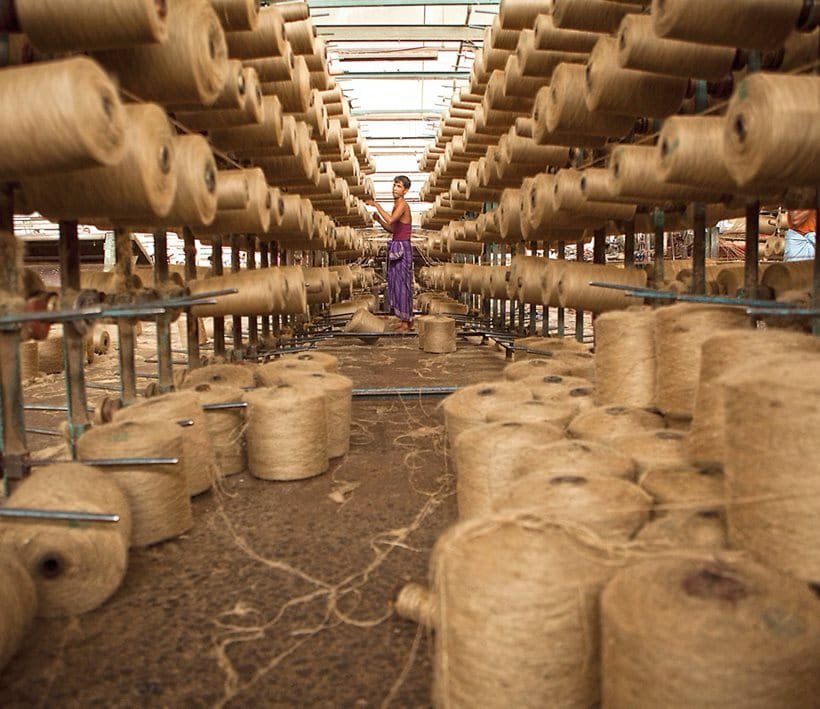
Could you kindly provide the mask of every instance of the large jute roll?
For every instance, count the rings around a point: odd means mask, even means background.
[[[459,518],[462,520],[486,514],[494,508],[496,500],[503,495],[516,478],[513,472],[511,463],[516,459],[520,451],[536,448],[563,438],[563,429],[548,423],[524,423],[504,421],[484,424],[466,430],[456,438],[453,448],[453,457],[457,478],[457,487]]]
[[[147,44],[121,49],[96,52],[94,57],[117,77],[121,85],[142,99],[175,104],[189,102],[210,105],[216,100],[225,82],[228,69],[228,56],[224,33],[215,12],[207,0],[174,0],[168,8],[168,40],[160,44]]]
[[[664,514],[654,519],[643,527],[636,537],[636,541],[649,543],[656,547],[681,548],[688,549],[698,548],[713,549],[722,549],[727,547],[726,524],[721,514],[713,510],[690,510]]]
[[[290,80],[293,76],[293,72],[295,68],[295,58],[292,52],[290,45],[287,43],[281,56],[267,57],[257,59],[245,60],[245,66],[252,68],[256,71],[260,82],[274,82]]]
[[[624,291],[589,285],[592,281],[622,284],[642,288],[646,286],[646,272],[636,269],[627,269],[605,264],[579,264],[575,267],[566,269],[561,276],[558,286],[558,293],[561,306],[599,313],[627,308],[635,304],[635,299],[624,295]]]
[[[735,423],[726,420],[726,396],[722,379],[742,370],[756,368],[761,373],[765,372],[770,360],[781,355],[800,357],[800,353],[817,354],[819,344],[814,336],[781,329],[770,328],[765,330],[728,330],[704,340],[701,349],[701,359],[693,412],[692,424],[689,435],[690,453],[692,460],[706,465],[723,463],[727,460],[726,439],[726,427]]]
[[[592,476],[604,476],[631,480],[635,480],[637,468],[635,461],[607,443],[599,441],[567,439],[545,445],[541,448],[521,451],[511,463],[512,472],[517,478],[536,472],[544,476],[550,477],[564,475],[588,478]]]
[[[663,557],[625,568],[614,577],[601,596],[602,632],[602,705],[616,709],[640,706],[740,706],[755,709],[778,706],[812,707],[820,682],[820,606],[810,590],[796,580],[737,555],[717,557],[705,554],[700,558]],[[684,664],[689,669],[684,673],[677,671]]]
[[[205,413],[204,420],[213,448],[216,466],[221,476],[235,475],[245,471],[247,464],[244,435],[245,421],[244,409],[238,406],[229,408],[204,408],[210,406],[240,403],[245,390],[239,387],[205,383],[200,383],[193,388]]]
[[[810,583],[820,583],[820,531],[816,522],[816,502],[820,487],[816,469],[818,438],[811,433],[818,420],[817,359],[802,355],[785,359],[771,369],[779,375],[774,379],[762,380],[757,372],[748,371],[745,376],[734,378],[726,386],[726,457],[725,466],[729,538],[732,545],[746,550],[776,567]]]
[[[761,284],[770,289],[774,294],[776,299],[781,299],[787,292],[798,290],[810,290],[813,273],[813,260],[800,260],[771,264],[767,267],[761,278]]]
[[[249,182],[250,198],[248,205],[243,209],[233,209],[217,210],[214,218],[209,225],[193,226],[193,230],[196,235],[221,234],[238,234],[242,233],[259,234],[265,233],[269,228],[278,192],[268,187],[264,174],[260,168],[252,168],[247,170]]]
[[[419,333],[421,349],[428,353],[450,353],[456,351],[456,323],[454,319],[446,316],[431,316],[425,319],[424,331]]]
[[[553,0],[552,17],[556,26],[562,29],[571,29],[608,34],[615,31],[626,14],[640,12],[641,8],[627,2],[614,2],[610,0]]]
[[[146,421],[161,420],[168,426],[177,426],[182,435],[183,454],[179,466],[183,470],[187,483],[189,495],[194,496],[210,489],[218,474],[215,462],[213,448],[197,393],[190,391],[165,394],[139,402],[118,410],[114,415],[114,423],[133,421],[139,423]]]
[[[583,171],[572,169],[558,170],[552,197],[555,209],[560,213],[572,213],[584,216],[600,216],[615,220],[627,221],[634,218],[637,205],[614,202],[601,202],[588,199],[581,188],[580,179]]]
[[[618,56],[621,68],[632,69],[688,78],[692,77],[717,81],[723,79],[732,70],[736,57],[736,49],[728,47],[719,47],[661,38],[654,32],[653,19],[650,15],[629,14],[624,17],[618,30]]]
[[[262,82],[262,89],[264,94],[278,97],[281,103],[283,111],[298,112],[307,111],[310,105],[311,88],[310,83],[310,73],[303,57],[297,55],[294,59],[294,69],[290,80],[269,82]]]
[[[542,13],[538,15],[533,27],[535,47],[540,50],[545,50],[569,52],[588,53],[592,50],[599,37],[599,33],[557,28],[551,14]]]
[[[143,218],[147,214],[162,216],[168,213],[173,201],[177,180],[173,134],[165,112],[156,104],[130,104],[124,107],[127,117],[125,157],[115,165],[72,171],[68,180],[66,174],[52,175],[23,181],[22,187],[28,204],[53,220],[105,216],[114,221]]]
[[[489,413],[511,409],[533,398],[529,388],[518,382],[486,382],[465,387],[445,398],[442,404],[444,412],[446,433],[448,442],[453,445],[459,434],[472,427],[487,422]]]
[[[33,581],[29,573],[14,553],[4,552],[0,558],[0,670],[4,667],[19,649],[34,619],[37,605],[37,592]]]
[[[283,119],[281,103],[276,96],[262,96],[261,101],[262,118],[260,122],[252,125],[242,125],[217,129],[210,131],[210,138],[214,145],[226,150],[237,150],[247,148],[253,148],[257,149],[267,146],[280,147],[283,141]]]
[[[278,360],[284,363],[295,362],[309,363],[322,369],[328,373],[338,373],[338,359],[334,356],[324,352],[314,351],[304,352],[285,354]]]
[[[250,193],[248,175],[244,170],[239,169],[218,170],[217,177],[217,208],[222,209],[243,209],[247,207],[250,201]]]
[[[219,109],[240,110],[245,106],[247,85],[246,80],[246,71],[241,61],[233,59],[228,60],[225,81],[217,97],[211,105],[211,109]],[[200,111],[202,107],[198,104],[188,104],[180,107],[190,111]],[[172,110],[177,108],[173,105]]]
[[[459,523],[439,537],[431,563],[431,584],[437,598],[433,697],[436,706],[529,707],[555,706],[588,707],[599,701],[599,673],[598,598],[601,589],[618,566],[618,552],[569,530],[566,525],[536,518],[530,512],[509,512]]]
[[[274,297],[273,312],[285,314],[298,314],[307,312],[307,296],[305,278],[302,268],[298,266],[281,266],[274,269],[273,292]]]
[[[262,387],[271,387],[275,386],[285,377],[292,374],[302,373],[321,372],[326,371],[320,363],[309,360],[285,360],[283,357],[256,368],[256,380],[258,385]]]
[[[654,310],[648,308],[613,311],[601,315],[594,321],[595,341],[596,400],[600,405],[619,404],[636,407],[649,407],[654,405],[655,394],[656,364]]]
[[[96,63],[85,57],[75,57],[53,62],[40,62],[29,65],[7,68],[0,75],[0,105],[7,107],[0,121],[0,174],[5,180],[54,172],[117,164],[125,155],[127,119],[115,86]],[[50,99],[41,106],[37,100],[47,95]]]
[[[343,328],[345,332],[362,333],[383,333],[386,329],[386,324],[383,319],[373,314],[367,308],[361,307],[354,313],[352,318],[347,322]],[[366,344],[373,344],[377,343],[379,338],[373,335],[358,338],[360,341]]]
[[[715,467],[686,466],[660,467],[646,471],[639,480],[640,486],[650,494],[655,502],[654,513],[656,517],[671,514],[689,513],[693,510],[711,510],[721,513],[725,503],[725,492],[724,477]]]
[[[62,335],[51,335],[47,339],[37,342],[38,352],[37,358],[39,371],[45,374],[58,374],[64,371],[65,367],[64,338]]]
[[[557,385],[564,386],[564,379],[569,378],[573,385],[582,386],[581,381],[589,385],[590,381],[574,377],[567,372],[569,368],[557,354],[559,353],[545,352],[536,357],[525,359],[506,366],[502,373],[505,379],[511,381],[519,381],[533,377],[552,377]]]
[[[117,484],[127,499],[131,511],[133,525],[130,544],[135,547],[145,546],[179,536],[192,528],[193,520],[184,469],[182,431],[166,421],[124,421],[95,426],[84,433],[77,442],[77,451],[80,458],[90,460],[109,458],[150,457],[179,459],[178,464],[107,466],[100,468],[101,472]]]
[[[258,0],[209,0],[217,15],[224,30],[229,31],[253,31],[257,26],[260,9]]]
[[[609,405],[590,409],[580,414],[569,424],[568,433],[573,436],[580,439],[606,441],[636,432],[654,431],[665,427],[665,421],[661,415],[642,408],[618,405]]]
[[[663,429],[658,429],[629,433],[607,439],[607,443],[635,460],[640,473],[654,467],[670,467],[688,464],[687,446],[685,434],[679,431]]]
[[[622,68],[619,63],[617,40],[609,37],[601,37],[590,55],[586,69],[586,105],[591,111],[660,117],[671,115],[679,111],[688,87],[687,79]],[[605,0],[600,0],[605,4],[611,4]]]
[[[727,1],[712,3],[707,0],[653,0],[651,16],[658,36],[711,45],[757,49],[779,49],[789,34],[795,29],[804,7],[802,0],[784,0],[774,3],[763,0],[740,0],[736,2]]]
[[[273,386],[245,393],[244,400],[248,403],[246,436],[248,457],[248,467],[252,475],[261,479],[284,481],[303,479],[323,473],[327,470],[329,463],[327,433],[326,397],[322,390],[314,387],[300,387],[281,383]]]
[[[182,384],[183,389],[194,389],[202,383],[219,387],[240,388],[246,388],[253,387],[255,382],[255,373],[256,367],[243,364],[215,364],[195,369],[187,373]]]
[[[589,381],[581,377],[551,374],[543,375],[538,374],[519,380],[529,387],[535,399],[541,401],[550,402],[556,405],[560,402],[570,405],[576,414],[594,407],[595,403],[595,386]]]
[[[272,276],[263,269],[241,271],[220,276],[212,277],[189,282],[189,287],[193,296],[200,293],[236,288],[238,293],[214,296],[215,304],[193,306],[192,312],[195,317],[217,317],[229,315],[249,316],[270,314],[273,309],[274,298],[272,288]]]
[[[523,30],[532,26],[539,14],[544,11],[543,5],[536,0],[501,0],[499,7],[498,22],[499,26],[505,30]]]
[[[92,0],[78,0],[72,3],[48,2],[41,0],[16,0],[14,9],[21,28],[33,45],[43,52],[57,52],[86,51],[165,42],[168,36],[167,7],[165,3],[154,0],[113,0],[102,4]]]
[[[37,377],[40,371],[39,364],[39,346],[37,341],[32,340],[20,343],[20,378],[23,383]]]
[[[534,399],[523,402],[512,408],[505,408],[491,411],[487,415],[486,419],[488,423],[542,424],[547,424],[563,429],[572,418],[577,415],[579,409],[576,403],[565,400]]]
[[[234,31],[226,32],[226,41],[230,56],[241,59],[251,59],[259,57],[277,57],[282,55],[288,45],[284,36],[284,21],[278,7],[274,6],[267,6],[259,9],[257,25],[254,30]]]
[[[117,523],[89,523],[73,525],[44,521],[3,519],[0,523],[0,547],[17,556],[33,579],[37,592],[37,616],[50,617],[77,615],[96,608],[112,595],[122,582],[126,571],[132,524],[131,513],[126,497],[113,480],[91,467],[73,463],[51,465],[38,469],[20,484],[8,498],[8,506],[52,510],[73,510],[120,515]]]
[[[804,119],[820,110],[820,76],[784,76],[780,74],[756,73],[744,78],[733,97],[727,111],[724,144],[724,154],[729,171],[738,184],[745,185],[756,182],[812,186],[820,182],[820,129],[815,122]]]
[[[657,311],[655,317],[656,360],[663,365],[656,369],[656,406],[666,414],[678,418],[691,417],[694,409],[696,391],[700,374],[701,350],[704,341],[723,330],[744,327],[749,321],[743,310],[738,308],[687,304],[677,304]]]
[[[495,507],[499,510],[515,509],[535,511],[539,515],[587,528],[603,539],[627,541],[648,521],[651,502],[650,496],[634,483],[616,477],[567,475],[545,475],[540,472],[533,472],[511,484],[496,500]]]
[[[510,279],[508,285],[508,296],[525,303],[541,304],[546,302],[546,295],[549,264],[549,260],[542,257],[517,255],[513,257],[510,272]]]

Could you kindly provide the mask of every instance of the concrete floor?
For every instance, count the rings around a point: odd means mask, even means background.
[[[355,400],[351,452],[316,479],[287,483],[264,482],[243,474],[225,479],[219,489],[194,498],[195,529],[180,539],[132,552],[125,583],[103,607],[74,619],[37,619],[23,647],[0,675],[0,705],[7,707],[50,707],[109,706],[422,707],[430,705],[432,649],[426,632],[392,614],[391,602],[404,582],[426,582],[429,553],[438,536],[456,517],[454,482],[443,448],[443,419],[438,399]],[[461,341],[456,354],[427,355],[418,351],[416,339],[382,339],[375,347],[339,339],[320,348],[339,357],[341,369],[357,386],[467,384],[499,377],[506,361],[492,346]],[[63,403],[62,378],[55,375],[26,388],[26,401]],[[89,381],[115,381],[115,352],[89,366]],[[28,425],[57,427],[61,415],[32,413]],[[149,333],[140,338],[140,356],[151,357],[156,350]],[[56,439],[32,435],[32,449],[54,444]],[[92,404],[107,392],[89,390]],[[153,372],[155,365],[141,363],[137,371]]]

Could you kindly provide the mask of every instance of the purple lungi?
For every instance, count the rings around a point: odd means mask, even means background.
[[[413,254],[410,240],[391,240],[388,244],[387,275],[387,303],[389,310],[403,321],[408,322],[412,321],[413,267]]]

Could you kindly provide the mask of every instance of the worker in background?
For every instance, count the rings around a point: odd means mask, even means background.
[[[788,229],[785,236],[785,244],[784,261],[790,261],[811,259],[815,257],[816,226],[817,214],[816,210],[793,210],[788,212]]]
[[[387,258],[387,308],[402,321],[398,331],[408,331],[412,328],[413,260],[411,241],[412,216],[409,206],[404,197],[410,188],[411,182],[407,176],[401,175],[394,178],[392,189],[394,204],[392,212],[388,213],[385,209],[372,200],[368,200],[367,204],[376,208],[374,216],[384,229],[393,235],[388,245]]]

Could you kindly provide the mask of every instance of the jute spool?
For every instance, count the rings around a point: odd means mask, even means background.
[[[277,57],[282,55],[287,45],[284,35],[284,22],[278,6],[267,6],[259,9],[257,25],[255,29],[243,31],[231,31],[226,33],[226,42],[230,56],[239,59],[251,59],[259,57]]]
[[[540,304],[545,303],[546,295],[549,263],[547,259],[540,257],[519,255],[512,258],[508,291],[508,296],[525,303]]]
[[[295,387],[307,387],[321,391],[325,398],[327,433],[327,450],[329,459],[343,456],[349,451],[352,410],[352,397],[353,381],[347,377],[326,371],[285,370],[270,386],[284,384]]]
[[[457,476],[457,493],[459,520],[486,515],[494,509],[498,500],[515,480],[511,464],[522,449],[540,448],[547,443],[563,439],[563,429],[546,423],[524,423],[506,421],[480,425],[464,431],[456,439],[453,448],[453,458]]]
[[[576,438],[606,441],[637,432],[644,432],[657,430],[665,427],[665,421],[661,415],[641,408],[635,407],[611,405],[593,408],[580,414],[569,424],[568,433]]]
[[[217,15],[224,30],[229,31],[253,31],[257,26],[260,9],[259,3],[255,0],[209,0]]]
[[[222,476],[229,476],[244,472],[247,466],[244,436],[245,417],[243,407],[218,409],[206,409],[204,418],[207,430],[212,443],[217,468]],[[241,387],[206,383],[201,383],[192,388],[197,394],[201,405],[228,404],[241,402],[244,391]]]
[[[688,513],[695,509],[721,511],[724,506],[725,491],[723,474],[713,467],[688,466],[682,466],[654,468],[645,472],[638,481],[641,487],[649,493],[655,501],[654,513],[656,517],[671,514]]]
[[[701,349],[701,361],[694,405],[692,424],[689,436],[691,460],[707,465],[724,463],[727,459],[726,442],[726,408],[725,389],[721,382],[724,377],[745,368],[757,368],[763,372],[769,360],[779,355],[818,352],[818,343],[814,337],[801,333],[772,328],[764,330],[730,330],[704,340]]]
[[[217,210],[212,221],[206,225],[192,225],[192,229],[197,236],[211,234],[235,234],[242,233],[261,234],[268,231],[270,225],[272,210],[276,193],[271,191],[268,186],[263,172],[258,168],[251,168],[246,171],[249,179],[250,199],[248,205],[243,209],[233,209]]]
[[[240,60],[232,59],[228,61],[225,81],[219,94],[210,107],[214,109],[223,109],[238,110],[244,107],[246,99],[245,93],[246,87],[244,66]],[[199,104],[188,104],[180,107],[192,111],[202,110]]]
[[[534,33],[531,29],[521,33],[515,56],[517,63],[510,68],[517,70],[524,77],[541,78],[540,86],[548,84],[556,69],[561,63],[570,63],[583,64],[586,59],[587,53],[561,52],[549,50],[539,50],[535,44]],[[534,91],[528,95],[528,99],[532,97]]]
[[[533,28],[535,47],[540,50],[587,53],[591,52],[599,36],[599,32],[590,32],[557,28],[551,14],[538,14]]]
[[[652,15],[629,14],[624,17],[617,32],[618,46],[618,55],[620,67],[680,77],[705,79],[719,81],[732,71],[737,52],[734,48],[711,46],[662,38],[655,34]]]
[[[77,57],[53,62],[44,62],[5,69],[0,78],[0,100],[4,106],[15,106],[15,110],[4,113],[0,129],[0,174],[7,179],[105,165],[114,165],[124,156],[126,145],[126,115],[114,85],[97,64],[87,58]],[[46,95],[51,99],[44,105],[38,105],[37,98]],[[71,100],[78,95],[83,95],[84,101]]]
[[[589,381],[580,377],[549,374],[530,376],[520,381],[529,387],[535,399],[550,402],[556,405],[560,402],[566,404],[577,413],[593,408],[595,404],[595,386]],[[569,419],[565,423],[569,423]]]
[[[51,465],[38,469],[20,484],[8,498],[8,507],[33,508],[51,510],[74,510],[119,515],[117,523],[87,523],[79,525],[57,524],[52,521],[4,520],[0,524],[0,546],[16,556],[25,567],[34,582],[37,593],[37,616],[54,617],[82,614],[99,606],[115,592],[125,576],[131,532],[131,514],[127,500],[115,482],[102,473],[88,466],[70,463]]]
[[[525,359],[506,366],[503,373],[506,380],[513,381],[519,381],[533,377],[553,377],[558,385],[563,386],[564,378],[571,377],[572,383],[581,386],[580,380],[584,381],[586,385],[590,384],[590,380],[584,380],[580,377],[573,377],[569,372],[570,366],[554,353],[547,352],[537,357]],[[575,379],[580,381],[573,381]]]
[[[249,469],[252,475],[261,479],[283,481],[303,479],[326,472],[329,464],[325,394],[317,388],[298,387],[281,383],[273,386],[246,393],[243,399],[248,402],[246,435]]]
[[[468,386],[446,397],[442,404],[444,412],[446,433],[448,441],[452,446],[459,434],[472,427],[487,422],[489,414],[495,411],[508,410],[532,399],[531,391],[524,385],[518,382],[487,382]]]
[[[117,423],[131,421],[139,423],[154,420],[161,420],[168,426],[176,425],[182,435],[182,443],[183,453],[178,466],[184,473],[187,483],[188,495],[193,496],[209,490],[218,474],[214,459],[214,451],[197,394],[189,390],[155,397],[131,405],[115,412],[113,421]]]
[[[544,11],[544,6],[536,0],[501,0],[499,6],[498,23],[501,28],[505,30],[522,30],[531,27],[540,13]]]
[[[292,52],[291,46],[287,43],[281,56],[267,57],[256,59],[246,60],[245,66],[255,69],[260,82],[274,82],[290,80],[293,76],[293,72],[295,68],[295,58]]]
[[[38,369],[45,374],[58,374],[64,371],[65,367],[64,350],[64,339],[62,335],[53,335],[37,343],[38,349]]]
[[[820,608],[812,592],[796,580],[737,555],[717,557],[705,555],[700,558],[661,558],[628,567],[614,577],[601,596],[602,634],[602,693],[604,705],[613,709],[640,706],[740,706],[758,709],[776,706],[811,707],[820,688]],[[677,671],[683,664],[689,669],[685,674]]]
[[[583,477],[602,476],[620,478],[626,480],[635,480],[637,467],[634,460],[606,443],[601,441],[568,439],[548,444],[540,448],[521,451],[511,463],[511,469],[518,478],[536,472],[547,477],[566,475]]]
[[[773,264],[768,266],[762,276],[760,283],[773,291],[776,299],[781,299],[787,292],[798,290],[806,290],[810,288],[813,270],[813,260],[802,260]]]
[[[534,399],[520,403],[515,408],[503,408],[489,412],[486,418],[488,423],[512,423],[528,425],[533,424],[546,424],[563,429],[566,425],[578,412],[577,404],[568,400],[552,400]]]
[[[493,23],[490,30],[490,46],[497,49],[515,50],[520,32],[521,31],[513,29],[505,29],[498,23]]]
[[[799,0],[786,0],[776,3],[771,3],[764,0],[745,0],[735,3],[712,4],[705,0],[690,2],[683,0],[653,0],[651,16],[654,22],[654,28],[658,36],[705,44],[758,49],[778,49],[796,26],[803,10],[803,3]]]
[[[294,60],[294,67],[292,76],[290,80],[269,82],[262,82],[262,89],[264,94],[278,97],[281,103],[283,111],[302,112],[307,111],[310,105],[311,88],[310,83],[310,73],[303,57],[297,56]]]
[[[20,344],[20,375],[21,381],[25,382],[37,377],[40,371],[39,364],[39,346],[37,341],[27,341]]]
[[[327,353],[316,351],[304,352],[286,354],[278,360],[284,363],[295,362],[309,363],[320,368],[328,373],[338,373],[338,359],[334,356]]]
[[[694,409],[695,395],[700,373],[701,348],[705,340],[722,330],[744,327],[749,322],[743,310],[729,307],[705,306],[686,304],[680,304],[657,310],[655,318],[656,328],[655,332],[656,354],[657,361],[664,364],[656,369],[656,406],[667,415],[679,418],[691,417]]]
[[[306,2],[288,2],[278,4],[276,7],[280,12],[284,22],[291,22],[308,19],[310,16],[310,8]]]
[[[541,516],[579,525],[590,530],[603,539],[627,541],[648,521],[651,498],[639,487],[633,483],[616,477],[565,475],[554,476],[533,472],[510,485],[495,501],[495,506],[499,511],[509,509],[534,511]]]
[[[586,69],[586,104],[591,111],[660,117],[675,114],[681,108],[688,86],[688,79],[667,76],[623,68],[619,65],[617,40],[609,37],[601,37],[590,55]],[[612,4],[604,0],[600,0],[604,4]]]
[[[265,96],[261,98],[262,120],[258,124],[238,126],[210,131],[210,137],[213,144],[227,150],[239,150],[247,148],[253,148],[258,149],[264,146],[281,146],[283,139],[283,118],[281,101],[275,96]]]
[[[636,210],[636,205],[613,202],[598,202],[588,199],[581,188],[580,179],[583,171],[572,169],[558,170],[552,197],[555,209],[560,213],[573,213],[588,216],[600,216],[615,220],[627,221],[634,218]]]
[[[193,296],[199,293],[231,288],[237,288],[237,293],[214,297],[215,304],[193,306],[192,311],[194,317],[223,317],[227,315],[239,315],[248,316],[270,314],[273,308],[272,278],[263,270],[247,270],[216,277],[212,277],[189,282],[189,287]]]
[[[274,272],[273,291],[274,296],[273,313],[298,314],[307,312],[307,296],[304,272],[300,266],[281,266],[276,268]]]
[[[77,442],[77,450],[80,458],[89,460],[109,458],[144,457],[178,458],[180,463],[173,464],[138,466],[134,465],[106,466],[100,470],[121,489],[130,507],[132,519],[131,547],[142,547],[179,536],[192,528],[193,522],[190,499],[183,467],[183,446],[181,430],[165,421],[126,421],[95,426],[84,433]]]
[[[394,603],[394,610],[400,616],[430,629],[435,629],[436,599],[429,589],[417,583],[408,583],[402,587]]]
[[[386,327],[384,320],[374,315],[368,309],[360,307],[344,327],[344,332],[384,333]],[[359,340],[366,344],[375,344],[379,338],[374,336],[368,337],[360,337]]]
[[[42,213],[53,219],[104,216],[114,221],[143,218],[147,214],[163,216],[170,210],[176,188],[176,164],[171,126],[164,111],[155,104],[130,104],[125,107],[127,119],[125,156],[116,165],[73,171],[68,185],[64,174],[52,175],[24,181],[22,186],[28,202]]]
[[[614,404],[645,408],[654,406],[656,371],[655,332],[654,310],[648,309],[610,311],[601,315],[594,321],[595,339],[595,365],[596,399],[599,405]]]
[[[303,268],[304,275],[307,288],[307,300],[308,304],[322,304],[331,302],[332,298],[329,272],[324,268]]]
[[[625,14],[641,12],[641,8],[629,3],[614,2],[610,0],[553,0],[552,14],[555,25],[562,29],[571,29],[608,34],[616,31]]]
[[[428,353],[450,353],[456,351],[456,323],[454,319],[444,316],[430,316],[425,321],[423,332],[419,332],[420,343],[421,349]]]
[[[261,387],[271,387],[277,385],[285,377],[290,375],[302,373],[321,372],[326,371],[320,363],[309,360],[287,360],[280,358],[257,368],[256,373],[256,378],[257,384]]]
[[[811,432],[818,419],[817,394],[817,366],[815,357],[808,363],[792,356],[772,368],[781,375],[774,379],[761,381],[756,371],[734,378],[726,386],[726,457],[725,466],[729,539],[732,545],[746,550],[776,567],[810,583],[820,583],[820,549],[816,519],[816,502],[820,485],[816,471],[817,439]]]
[[[16,653],[22,644],[35,616],[37,603],[37,592],[31,576],[14,554],[4,554],[0,559],[0,668],[1,670]]]
[[[635,538],[639,542],[646,542],[656,546],[691,549],[695,548],[722,549],[727,547],[726,524],[720,513],[713,510],[692,510],[670,513],[657,517],[643,527]]]
[[[245,85],[244,100],[243,104],[238,108],[217,109],[213,108],[191,111],[175,110],[175,116],[176,120],[190,130],[211,132],[220,129],[261,124],[265,118],[265,112],[259,80],[255,69],[247,67],[243,68],[243,80]]]
[[[686,440],[685,434],[679,431],[660,429],[625,434],[615,437],[607,438],[607,443],[634,459],[638,467],[639,472],[647,470],[653,467],[669,467],[688,464]]]
[[[580,264],[576,267],[566,269],[561,276],[558,286],[558,293],[561,306],[599,313],[626,308],[634,304],[634,299],[625,296],[622,291],[588,285],[592,281],[600,281],[628,285],[641,288],[646,286],[646,273],[636,269],[628,269],[602,264]]]
[[[780,74],[755,73],[744,79],[733,96],[727,111],[724,144],[724,154],[730,174],[741,186],[756,182],[812,186],[820,182],[820,146],[820,129],[814,121],[806,121],[805,116],[820,110],[820,76],[784,76]]]
[[[575,114],[574,125],[587,125],[588,134],[566,132],[567,129],[550,131],[547,123],[553,100],[550,86],[545,86],[537,91],[532,113],[532,138],[536,145],[561,145],[569,147],[602,147],[606,142],[606,138],[599,133],[610,132],[614,134],[620,134],[618,122],[622,122],[622,117],[613,115],[593,114],[586,108],[585,97],[582,86],[569,89],[570,93],[561,87],[559,98],[566,103],[555,110],[562,114],[571,112]],[[563,65],[559,65],[553,75],[552,81],[563,82],[567,72],[558,73]],[[564,117],[558,119],[566,125]]]
[[[124,49],[108,50],[95,53],[95,58],[117,77],[121,85],[144,100],[174,103],[192,102],[208,106],[216,100],[225,83],[228,67],[228,53],[224,34],[215,12],[207,0],[175,0],[168,6],[168,40],[159,44],[145,44]]]
[[[316,30],[311,19],[306,20],[286,22],[284,29],[286,38],[291,45],[295,54],[302,55],[314,54],[314,45],[316,34]]]
[[[579,707],[592,706],[599,700],[599,673],[598,598],[601,589],[618,566],[617,554],[558,523],[539,519],[528,512],[504,512],[491,517],[469,520],[453,526],[436,542],[431,563],[432,584],[437,600],[433,697],[436,706],[535,707],[550,705]]]
[[[78,0],[67,5],[39,0],[17,0],[14,8],[22,30],[36,48],[44,52],[57,52],[86,51],[164,42],[168,36],[166,5],[152,0],[113,0],[102,5],[92,0]]]

